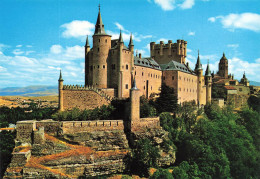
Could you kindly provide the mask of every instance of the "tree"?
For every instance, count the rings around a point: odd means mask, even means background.
[[[149,178],[152,179],[173,179],[173,177],[171,173],[167,170],[165,169],[160,168]]]
[[[175,112],[177,108],[177,98],[174,92],[174,89],[170,87],[163,83],[161,87],[161,92],[159,96],[156,100],[155,102],[155,106],[157,110],[159,113],[164,112]]]

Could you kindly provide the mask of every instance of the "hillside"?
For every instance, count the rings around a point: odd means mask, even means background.
[[[18,87],[9,87],[0,89],[0,96],[53,96],[58,94],[57,87],[58,86],[46,86],[36,85],[36,86]]]

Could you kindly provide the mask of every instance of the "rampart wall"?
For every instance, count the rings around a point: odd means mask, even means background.
[[[160,122],[159,117],[154,117],[150,118],[140,118],[140,120],[129,122],[131,123],[127,124],[132,126],[128,126],[128,128],[131,127],[131,132],[140,132],[144,131],[148,129],[154,129],[158,128],[159,130],[160,126]]]
[[[89,109],[93,109],[97,107],[99,107],[103,105],[108,105],[112,99],[113,96],[110,96],[104,92],[95,88],[86,87],[74,86],[66,86],[66,84],[63,88],[62,93],[63,91],[63,99],[64,103],[63,104],[63,109],[66,110],[70,110],[74,108],[79,108],[80,110]]]
[[[32,143],[32,133],[35,129],[36,131],[36,125],[35,120],[30,120],[32,121],[18,121],[16,125],[17,135],[16,139],[21,142],[24,143]]]
[[[60,127],[60,122],[51,120],[44,120],[40,121],[37,121],[36,124],[36,129],[39,129],[40,127],[44,127],[44,132],[49,134],[52,135],[56,135]]]
[[[105,131],[109,131],[120,130],[124,130],[124,127],[123,120],[101,120],[99,121],[70,121],[62,122],[61,127],[62,125],[63,134],[70,134],[82,132],[86,132]]]

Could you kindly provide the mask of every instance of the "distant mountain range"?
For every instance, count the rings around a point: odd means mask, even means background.
[[[253,81],[249,81],[250,83],[250,85],[256,86],[260,86],[260,82]]]
[[[35,86],[19,87],[9,87],[0,89],[0,96],[47,96],[58,95],[58,87],[56,86],[44,86],[39,85]]]
[[[0,96],[49,96],[58,95],[58,87],[56,86],[50,86],[36,85],[36,86],[18,87],[13,87],[1,88],[0,91]],[[252,81],[250,81],[250,85],[259,86],[260,86],[260,82]]]

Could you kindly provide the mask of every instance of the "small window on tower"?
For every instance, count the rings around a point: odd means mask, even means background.
[[[99,53],[99,48],[97,49],[98,51]]]
[[[105,41],[107,44],[107,39]]]
[[[174,80],[174,76],[172,76],[172,80]]]
[[[128,70],[128,65],[126,65],[126,70]]]
[[[163,80],[165,80],[165,76],[163,76]]]
[[[103,65],[103,68],[105,68],[105,65]]]
[[[142,75],[143,77],[143,73],[142,71]]]
[[[136,76],[136,72],[135,70],[135,74]]]
[[[100,38],[99,41],[100,43]]]
[[[98,70],[99,69],[99,65],[97,65]]]
[[[127,85],[126,83],[125,88],[128,89],[128,84]]]

